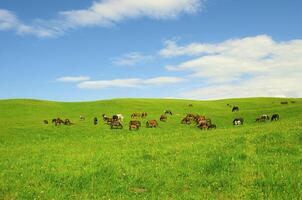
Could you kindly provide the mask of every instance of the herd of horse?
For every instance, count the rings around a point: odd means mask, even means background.
[[[216,129],[216,124],[212,123],[212,120],[203,115],[195,114],[191,113],[187,113],[185,117],[181,120],[180,124],[186,124],[188,125],[194,123],[199,129],[203,129],[207,130],[212,129]],[[109,125],[110,129],[123,129],[123,125],[124,117],[122,114],[116,114],[110,117],[103,113],[102,118],[105,124]],[[129,130],[139,130],[142,124],[140,120],[147,118],[148,114],[147,112],[135,112],[130,115],[131,119],[129,122]],[[256,118],[255,122],[277,121],[280,117],[279,114],[272,114],[271,118],[268,114],[263,114]],[[75,124],[68,119],[63,120],[60,118],[53,118],[52,122],[55,126],[64,125],[71,125]],[[161,116],[160,114],[159,120],[162,122],[167,122],[168,117],[173,115],[171,110],[165,110]],[[154,128],[158,127],[158,122],[156,119],[146,120],[146,128]],[[239,117],[234,119],[232,123],[236,126],[239,125],[243,125],[244,121],[243,117]],[[231,107],[232,112],[239,112],[239,106],[234,106],[227,104],[228,107]],[[99,122],[97,117],[93,117],[93,125],[97,125]],[[79,120],[84,121],[85,117],[81,115]],[[44,120],[44,124],[48,124],[48,120]],[[189,108],[193,106],[192,104],[189,104]]]

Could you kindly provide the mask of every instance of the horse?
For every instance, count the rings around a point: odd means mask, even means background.
[[[98,124],[98,120],[97,117],[94,117],[93,123],[95,124],[93,125],[97,125]]]
[[[131,114],[131,118],[134,118],[141,117],[141,113],[135,112]]]
[[[80,116],[80,120],[83,121],[85,120],[85,117],[81,115]]]
[[[268,115],[264,114],[260,116],[261,117],[256,118],[256,122],[265,122],[265,121],[270,119],[270,117]]]
[[[136,125],[140,127],[141,126],[141,122],[137,120],[131,120],[129,123],[129,127],[132,125]]]
[[[172,115],[172,111],[170,110],[165,110],[164,113],[165,115],[169,115],[167,114]]]
[[[193,107],[193,104],[188,104],[189,107]]]
[[[284,102],[279,102],[284,105],[284,104],[288,104],[288,102],[286,101],[282,101]]]
[[[116,128],[114,129],[122,129],[123,127],[123,125],[118,121],[112,121],[110,124],[110,128],[112,129]]]
[[[239,107],[237,106],[233,106],[232,111],[233,112],[239,111]]]
[[[142,112],[141,114],[141,118],[146,118],[147,116],[147,112]]]
[[[165,115],[161,115],[160,117],[160,121],[165,122],[167,121],[167,116]]]
[[[192,122],[192,118],[188,117],[184,117],[181,121],[181,124],[191,124]]]
[[[129,124],[129,130],[139,130],[140,125],[136,124]]]
[[[62,119],[58,118],[55,119],[54,120],[53,118],[52,123],[55,123],[55,127],[56,126],[60,125],[65,123],[64,122]]]
[[[275,121],[279,120],[279,114],[273,114],[271,118],[271,121]]]
[[[201,129],[209,129],[209,126],[211,126],[211,122],[205,119],[201,120],[198,122],[198,123],[197,127]]]
[[[69,119],[65,119],[64,121],[64,125],[73,125],[73,124]]]
[[[149,128],[153,128],[154,126],[154,128],[158,127],[158,122],[155,120],[148,120],[146,123],[146,127]]]
[[[44,124],[48,124],[49,123],[48,120],[44,120],[44,122],[43,120]]]
[[[233,125],[243,125],[244,119],[242,118],[235,118],[233,121]]]

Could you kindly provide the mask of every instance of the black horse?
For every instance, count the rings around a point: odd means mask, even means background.
[[[93,125],[97,125],[98,124],[98,120],[97,117],[94,117],[93,123],[95,124]]]
[[[279,114],[273,114],[271,118],[271,121],[275,121],[279,120]]]
[[[239,111],[239,107],[237,106],[233,106],[232,111],[233,112]]]

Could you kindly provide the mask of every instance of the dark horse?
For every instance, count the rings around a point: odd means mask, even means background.
[[[271,118],[271,121],[275,121],[279,120],[279,114],[273,114]]]
[[[232,112],[239,111],[239,107],[237,106],[233,106],[232,111]]]

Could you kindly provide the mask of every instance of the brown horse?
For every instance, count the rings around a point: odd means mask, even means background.
[[[132,120],[129,122],[129,126],[132,125],[136,125],[140,127],[141,126],[141,122],[137,120]]]
[[[135,112],[131,114],[131,118],[136,118],[141,117],[141,113],[137,112]]]
[[[141,118],[146,118],[147,116],[147,112],[142,112],[141,114]]]
[[[110,128],[113,129],[122,129],[123,127],[123,125],[119,122],[121,121],[112,121],[110,124]]]
[[[129,130],[139,130],[140,125],[136,124],[129,124]]]
[[[193,118],[189,117],[184,117],[181,121],[182,124],[191,124],[193,120]]]
[[[165,115],[161,115],[160,117],[160,121],[165,122],[167,121],[167,116]]]
[[[148,120],[146,123],[146,127],[149,128],[153,128],[154,126],[154,128],[158,127],[158,122],[155,120]]]

